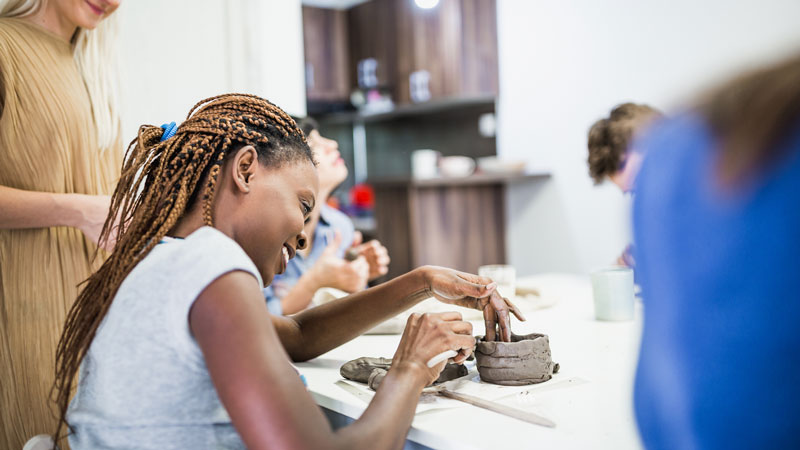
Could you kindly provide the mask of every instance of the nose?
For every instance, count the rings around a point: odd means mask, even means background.
[[[308,238],[305,232],[306,231],[301,231],[301,233],[297,235],[297,242],[296,249],[298,250],[302,250],[306,248],[308,244]]]
[[[325,146],[328,152],[330,152],[334,151],[338,153],[339,150],[338,145],[338,141],[332,139],[324,138],[323,137],[325,145]]]

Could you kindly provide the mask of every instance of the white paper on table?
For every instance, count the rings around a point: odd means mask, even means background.
[[[472,371],[467,375],[446,383],[448,390],[459,393],[475,396],[484,400],[493,401],[516,394],[526,393],[526,395],[547,390],[561,389],[586,383],[588,380],[578,377],[566,377],[561,374],[556,374],[553,379],[543,383],[520,386],[505,386],[482,382],[477,371]],[[416,414],[432,410],[462,407],[469,404],[457,400],[444,397],[433,392],[427,392],[423,391],[416,409]],[[366,404],[371,401],[375,393],[366,384],[343,379],[335,383]]]

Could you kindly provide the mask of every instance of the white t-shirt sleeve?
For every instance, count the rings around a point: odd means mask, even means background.
[[[160,245],[174,245],[181,246],[180,251],[172,252],[175,256],[175,267],[183,268],[174,277],[174,282],[169,289],[175,294],[169,305],[165,319],[167,328],[174,331],[175,344],[182,348],[178,353],[191,355],[195,363],[204,364],[202,353],[193,336],[189,324],[189,313],[198,296],[213,282],[225,274],[235,271],[242,271],[252,275],[259,289],[263,285],[261,277],[252,261],[237,243],[216,229],[209,227],[202,227],[184,240],[168,242]]]

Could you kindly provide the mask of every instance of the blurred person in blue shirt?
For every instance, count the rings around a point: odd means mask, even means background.
[[[681,449],[702,448],[800,448],[800,289],[800,54],[790,60],[741,76],[708,95],[696,108],[657,126],[637,145],[647,153],[637,182],[634,214],[637,266],[646,308],[639,364],[635,384],[635,410],[643,442],[647,448]]]
[[[645,104],[623,103],[613,108],[607,117],[598,120],[590,128],[587,141],[589,173],[596,186],[608,179],[618,186],[623,193],[631,193],[643,159],[642,153],[631,145],[636,135],[644,131],[653,121],[662,117],[662,113],[656,109]],[[617,259],[617,264],[631,267],[635,265],[632,254],[633,246],[629,244]]]
[[[297,120],[317,161],[317,172],[319,179],[318,207],[312,213],[305,227],[309,242],[305,250],[300,250],[289,262],[283,274],[276,275],[271,285],[263,290],[269,310],[274,314],[291,314],[301,311],[309,306],[316,291],[321,288],[330,287],[350,293],[366,288],[368,282],[387,273],[390,260],[386,248],[375,239],[363,244],[361,233],[355,231],[351,219],[340,211],[326,204],[328,197],[347,178],[348,170],[340,154],[337,141],[322,136],[319,132],[317,123],[311,118]]]

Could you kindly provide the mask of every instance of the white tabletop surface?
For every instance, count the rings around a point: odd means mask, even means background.
[[[632,386],[641,332],[642,306],[637,300],[635,320],[624,322],[602,322],[594,320],[591,287],[588,277],[554,274],[548,274],[520,279],[517,284],[539,288],[543,298],[555,300],[553,307],[533,311],[520,304],[527,317],[527,322],[512,321],[512,330],[518,334],[537,332],[549,335],[553,359],[561,365],[561,371],[550,381],[530,387],[526,392],[508,395],[497,402],[542,415],[554,421],[558,425],[552,429],[530,424],[467,404],[456,408],[426,411],[415,415],[408,439],[436,449],[558,448],[563,449],[626,449],[641,448],[632,409]],[[401,336],[364,335],[307,363],[297,364],[298,369],[306,378],[309,390],[319,405],[349,417],[358,418],[366,407],[365,402],[335,383],[340,380],[339,369],[344,362],[363,356],[392,356]],[[473,322],[475,335],[483,334],[483,323]]]

